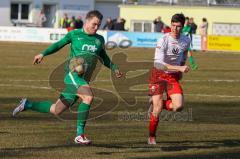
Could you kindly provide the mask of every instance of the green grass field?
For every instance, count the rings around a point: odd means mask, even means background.
[[[127,74],[127,79],[117,81],[111,78],[109,71],[105,68],[101,68],[99,73],[92,82],[92,86],[96,88],[95,93],[96,97],[86,129],[87,136],[94,141],[91,146],[80,146],[74,144],[76,116],[73,112],[77,106],[58,117],[48,114],[44,114],[28,111],[20,113],[16,118],[11,117],[12,111],[22,97],[27,97],[32,100],[50,100],[54,102],[60,93],[54,89],[49,81],[50,75],[64,60],[67,56],[68,48],[66,47],[57,54],[45,58],[43,64],[36,66],[32,65],[33,56],[48,46],[47,44],[13,43],[6,43],[0,42],[0,49],[0,81],[0,158],[72,158],[101,158],[141,159],[145,158],[156,159],[232,159],[238,159],[240,152],[240,88],[240,54],[227,52],[221,53],[198,52],[194,54],[199,67],[198,71],[187,73],[182,81],[185,95],[185,110],[181,113],[170,113],[164,112],[159,125],[157,135],[158,145],[150,146],[146,144],[148,134],[146,112],[148,108],[147,99],[147,70],[151,65],[154,53],[154,49],[117,49],[109,51],[109,54],[124,71],[130,70]],[[124,58],[121,53],[125,53],[128,62],[124,61]],[[61,81],[59,76],[52,78]],[[134,102],[136,98],[136,104],[131,106]]]

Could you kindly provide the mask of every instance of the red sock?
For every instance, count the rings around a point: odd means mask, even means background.
[[[150,115],[149,131],[149,136],[151,137],[155,137],[156,136],[156,132],[159,120],[158,117],[153,116],[152,112]]]
[[[170,108],[170,104],[172,103],[172,100],[163,100],[163,109],[165,109],[169,111],[172,111],[172,108]]]

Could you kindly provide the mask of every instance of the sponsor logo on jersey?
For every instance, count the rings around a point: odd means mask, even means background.
[[[173,48],[172,51],[173,54],[175,55],[179,54],[179,48]]]
[[[82,50],[86,51],[95,52],[96,52],[97,49],[95,45],[91,45],[85,44],[82,46]]]

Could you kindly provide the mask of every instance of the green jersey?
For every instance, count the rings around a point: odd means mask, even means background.
[[[190,36],[191,30],[191,26],[189,25],[187,25],[183,27],[182,32],[184,34],[188,36],[189,34]]]
[[[70,32],[63,38],[57,42],[48,47],[42,54],[45,56],[52,54],[56,52],[68,44],[72,44],[70,46],[69,60],[70,59],[74,57],[82,57],[86,61],[88,69],[87,70],[88,74],[91,74],[95,68],[98,60],[99,60],[107,67],[114,71],[118,67],[112,63],[105,50],[105,42],[103,37],[102,36],[98,34],[92,35],[87,34],[83,29],[78,29]],[[68,74],[68,71],[64,72]]]

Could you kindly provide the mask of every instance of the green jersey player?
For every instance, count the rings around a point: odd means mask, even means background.
[[[74,104],[79,97],[82,101],[78,107],[77,126],[77,132],[75,140],[74,138],[75,143],[80,144],[90,144],[91,142],[84,134],[84,130],[86,122],[90,108],[93,98],[93,94],[91,89],[89,85],[89,78],[86,78],[86,73],[88,77],[89,77],[95,68],[98,58],[100,58],[100,60],[104,65],[110,69],[115,72],[116,77],[120,78],[122,74],[116,65],[112,63],[105,51],[104,43],[104,38],[96,33],[101,23],[103,17],[101,13],[97,10],[89,11],[86,16],[86,20],[82,29],[70,31],[64,38],[48,47],[43,53],[39,54],[34,57],[33,64],[40,64],[44,57],[56,52],[66,45],[70,43],[71,50],[69,56],[69,64],[65,72],[65,76],[64,81],[66,88],[62,91],[58,100],[54,104],[48,101],[34,102],[30,101],[25,98],[20,103],[13,111],[13,116],[15,116],[20,112],[27,110],[31,110],[44,113],[51,113],[55,115],[59,115],[65,110]]]
[[[191,26],[189,22],[189,17],[186,17],[185,25],[184,26],[182,30],[182,33],[187,36],[189,36],[189,37],[191,40],[191,44],[189,48],[188,49],[188,59],[190,66],[192,70],[197,70],[198,68],[198,66],[195,61],[192,54],[193,54],[191,47],[192,47],[192,30]]]

